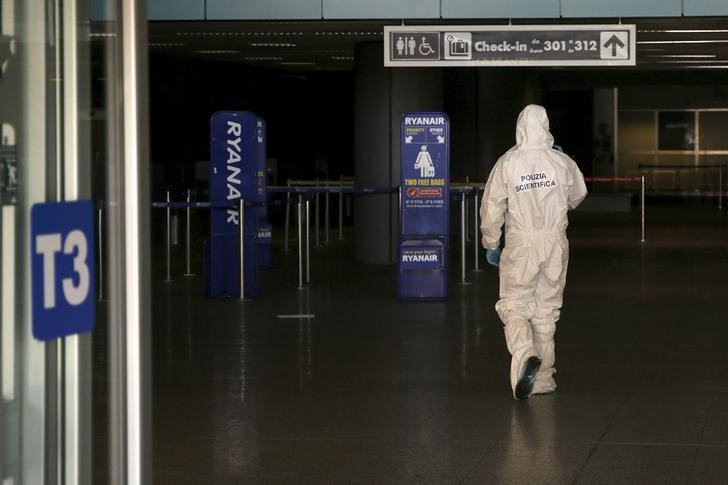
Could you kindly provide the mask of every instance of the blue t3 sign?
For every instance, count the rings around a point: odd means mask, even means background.
[[[446,235],[449,233],[449,121],[445,113],[407,113],[402,117],[401,136],[402,237]]]
[[[94,258],[94,212],[91,201],[35,204],[31,211],[32,321],[33,336],[39,340],[49,340],[74,334],[92,331],[95,323]]]

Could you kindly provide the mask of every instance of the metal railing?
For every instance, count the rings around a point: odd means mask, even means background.
[[[380,188],[366,188],[356,189],[352,187],[306,187],[300,185],[296,187],[268,187],[268,193],[286,193],[287,206],[286,215],[286,228],[288,223],[291,195],[297,195],[297,203],[299,290],[311,281],[311,254],[310,250],[311,224],[311,199],[316,200],[316,195],[323,193],[327,195],[331,193],[360,195],[382,193],[391,193],[396,189]],[[186,202],[171,201],[171,191],[165,191],[165,202],[152,202],[152,208],[165,209],[165,282],[173,282],[171,253],[172,239],[172,209],[185,209],[186,213],[185,242],[185,263],[186,271],[185,276],[193,276],[191,269],[191,218],[190,213],[192,209],[204,209],[230,207],[236,206],[226,204],[218,205],[207,202],[191,202],[191,191],[187,189]],[[241,237],[240,257],[244,258],[244,237]],[[241,211],[240,226],[243,231],[244,212]],[[243,294],[244,281],[241,275],[241,299]],[[288,247],[289,234],[286,230],[286,247]],[[244,259],[241,260],[240,269],[244,270]],[[102,213],[99,208],[99,218],[101,221]],[[99,231],[99,244],[101,244],[101,235]],[[328,221],[326,216],[327,230],[329,232]],[[340,201],[340,212],[343,205]],[[340,219],[340,235],[342,223]],[[318,226],[315,231],[319,232]],[[245,202],[248,206],[252,204]],[[102,272],[103,268],[98,269]]]
[[[659,172],[671,173],[674,174],[680,171],[692,171],[696,172],[717,169],[718,173],[718,179],[716,195],[719,210],[723,210],[723,180],[724,164],[687,165],[674,164],[676,165],[660,164],[640,164],[639,169],[644,173],[646,170],[651,179],[656,179]],[[682,182],[678,183],[673,183],[673,190],[676,186],[680,192],[687,188]],[[660,191],[660,186],[656,180],[652,180],[652,185],[653,190]],[[704,187],[702,182],[697,190],[702,192]],[[705,192],[710,192],[710,189]]]
[[[317,195],[324,194],[326,198],[325,232],[327,244],[329,231],[328,198],[329,194],[339,194],[339,232],[340,238],[342,233],[343,195],[354,196],[401,193],[399,188],[355,188],[350,184],[345,185],[338,181],[290,181],[288,186],[268,186],[268,193],[285,193],[286,199],[285,232],[284,240],[285,250],[289,247],[290,233],[289,229],[291,204],[296,203],[298,242],[298,288],[302,289],[311,282],[311,202],[318,213]],[[485,188],[483,183],[452,183],[450,187],[450,196],[460,202],[460,284],[467,284],[467,232],[468,228],[467,205],[470,198],[473,202],[473,234],[473,271],[479,273],[481,253],[480,247],[479,206],[481,191]],[[214,205],[209,202],[192,202],[191,191],[187,189],[185,202],[171,201],[171,191],[166,191],[166,202],[152,202],[152,208],[165,208],[166,226],[165,241],[166,281],[172,281],[171,266],[171,209],[185,209],[185,276],[193,276],[191,269],[191,210],[196,208],[207,209],[218,207],[234,207],[230,205]],[[595,177],[586,177],[585,182],[604,183],[640,182],[641,241],[645,243],[645,176],[638,177],[619,177],[615,178]],[[241,272],[244,267],[244,236],[241,240]],[[244,281],[241,275],[241,298],[244,290]],[[99,208],[99,226],[101,226],[102,212]],[[103,265],[99,264],[99,272],[103,275]],[[99,232],[99,247],[104,248],[101,244],[101,232]],[[314,230],[317,235],[320,230],[317,224]],[[310,184],[319,182],[320,186]],[[316,216],[314,224],[319,221]],[[100,255],[104,254],[100,248]],[[100,287],[99,294],[103,294]]]

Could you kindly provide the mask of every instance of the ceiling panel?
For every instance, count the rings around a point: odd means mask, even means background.
[[[359,43],[382,42],[384,26],[398,23],[377,21],[245,22],[206,22],[150,22],[149,35],[150,50],[171,55],[243,63],[248,65],[294,71],[307,70],[353,70],[355,50]],[[637,27],[637,69],[728,69],[728,19],[724,18],[622,19],[622,23],[635,23]],[[587,22],[570,19],[544,24],[614,23],[614,19],[591,19]],[[95,25],[95,35],[103,37],[103,25]],[[508,23],[490,20],[481,24],[499,24]],[[538,21],[520,21],[521,24],[538,24]],[[468,19],[467,24],[476,23]]]

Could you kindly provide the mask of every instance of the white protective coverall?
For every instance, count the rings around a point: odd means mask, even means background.
[[[587,193],[582,174],[574,161],[566,155],[552,148],[553,141],[545,108],[537,105],[527,105],[519,115],[516,128],[516,144],[497,161],[488,179],[480,208],[482,244],[487,249],[499,248],[502,225],[506,225],[506,241],[500,262],[500,299],[496,305],[496,310],[503,323],[507,347],[512,356],[510,376],[514,392],[523,365],[529,357],[538,356],[542,362],[531,393],[549,393],[555,390],[554,370],[555,356],[554,335],[559,317],[568,264],[567,211],[576,207],[585,197]]]

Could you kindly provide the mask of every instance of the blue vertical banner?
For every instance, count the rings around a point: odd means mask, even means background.
[[[238,215],[237,202],[241,197],[250,202],[256,201],[258,196],[257,161],[259,147],[257,142],[258,132],[258,118],[253,112],[232,112],[224,111],[215,113],[211,120],[211,129],[210,200],[213,205],[229,204],[237,207],[219,208],[212,208],[211,229],[212,234],[238,234]],[[254,231],[256,220],[246,221],[246,230]]]
[[[45,341],[80,333],[91,332],[95,325],[95,252],[94,211],[92,202],[88,200],[67,202],[53,202],[34,204],[31,210],[31,257],[32,279],[32,333],[37,340]]]
[[[401,140],[402,237],[449,235],[449,118],[443,113],[429,113],[408,113],[402,116]]]
[[[257,205],[259,195],[257,174],[258,168],[258,118],[254,113],[245,111],[241,112],[221,111],[212,116],[210,124],[210,167],[211,235],[207,250],[207,270],[206,274],[207,292],[209,296],[238,296],[240,291],[239,274],[239,230],[240,216],[238,206],[241,197],[249,204]],[[257,207],[247,206],[244,213],[245,227],[245,282],[246,296],[255,296],[257,292],[257,266],[256,257]]]
[[[417,112],[403,114],[401,126],[401,238],[399,250],[398,295],[402,299],[423,300],[443,299],[447,297],[448,275],[447,255],[449,234],[449,118],[442,112]]]

